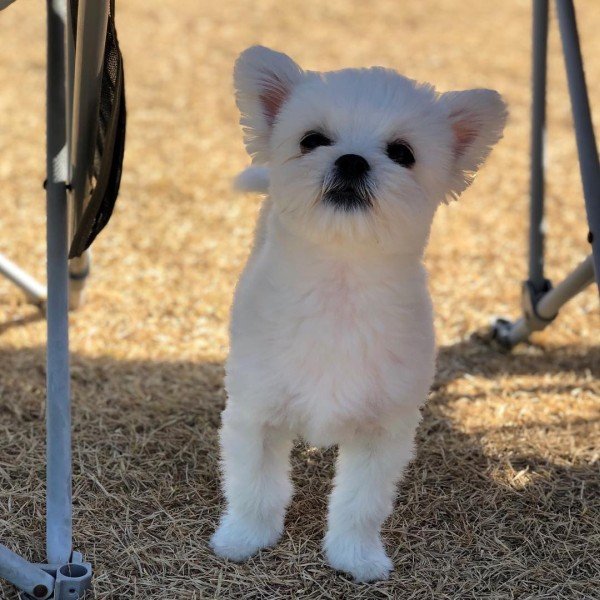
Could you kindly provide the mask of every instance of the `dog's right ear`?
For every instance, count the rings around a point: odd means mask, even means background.
[[[286,55],[261,46],[253,46],[244,51],[236,61],[234,71],[234,82],[236,93],[236,102],[241,114],[240,123],[243,127],[245,147],[255,163],[266,164],[269,159],[269,146],[271,131],[281,108],[289,96],[294,86],[303,76],[303,70]]]

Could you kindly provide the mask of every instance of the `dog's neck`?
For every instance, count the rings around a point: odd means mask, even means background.
[[[358,279],[369,285],[387,284],[393,281],[398,282],[417,279],[424,282],[426,277],[421,255],[398,252],[383,252],[373,247],[359,247],[348,244],[321,244],[293,232],[280,221],[276,214],[272,214],[267,225],[266,246],[265,250],[270,256],[271,269],[285,279],[302,281],[328,279],[334,274],[342,274],[351,279]]]

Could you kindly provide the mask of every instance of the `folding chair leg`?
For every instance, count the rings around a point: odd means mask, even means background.
[[[25,593],[34,598],[44,600],[49,597],[54,589],[54,578],[37,566],[30,563],[5,547],[0,545],[0,577],[7,580]]]
[[[74,600],[83,596],[90,584],[92,572],[90,563],[84,563],[81,554],[72,551],[71,445],[70,380],[68,336],[68,301],[69,279],[68,269],[69,219],[67,196],[68,161],[65,58],[66,0],[47,0],[47,150],[47,277],[48,281],[47,316],[47,399],[46,407],[47,465],[46,490],[46,535],[47,563],[33,565],[4,546],[0,546],[0,575],[20,588],[22,598],[52,598],[56,600]]]
[[[533,331],[542,330],[552,322],[562,306],[596,279],[600,290],[600,173],[597,151],[587,95],[587,91],[572,0],[560,0],[556,2],[566,67],[578,149],[578,154],[590,232],[588,237],[594,253],[585,260],[562,282],[553,289],[551,282],[544,275],[544,240],[543,223],[544,201],[544,156],[548,7],[548,0],[533,0],[533,93],[531,147],[531,174],[529,279],[523,283],[522,301],[523,317],[514,322],[498,318],[493,327],[493,336],[502,345],[509,348],[527,339]]]
[[[4,546],[0,545],[0,577],[10,582],[20,590],[19,597],[23,600],[75,600],[82,597],[88,588],[91,575],[91,564],[83,562],[81,554],[74,552],[70,563],[61,565],[35,564],[30,563]]]
[[[533,11],[533,60],[531,150],[530,177],[530,225],[529,248],[529,280],[536,290],[542,291],[547,285],[544,275],[544,233],[543,229],[544,207],[544,167],[546,104],[547,46],[548,28],[548,0],[534,0]]]
[[[81,256],[74,258],[69,261],[69,309],[74,310],[80,307],[84,301],[84,295],[86,282],[90,272],[91,256],[91,252],[88,248]]]
[[[48,0],[48,66],[47,99],[47,274],[48,288],[47,315],[47,402],[46,406],[47,434],[47,544],[48,563],[69,563],[72,550],[71,451],[71,424],[68,328],[68,214],[66,180],[68,170],[66,142],[65,29],[64,13],[59,15],[57,9],[65,8],[64,1]]]
[[[47,563],[32,565],[5,547],[0,545],[0,575],[20,587],[24,598],[47,598],[52,596],[53,600],[75,600],[83,596],[91,581],[92,569],[72,547],[72,494],[71,417],[68,318],[69,300],[77,301],[89,267],[89,252],[69,264],[70,225],[82,212],[88,194],[90,166],[93,160],[98,121],[98,108],[109,7],[107,0],[80,0],[78,4],[77,40],[74,56],[71,36],[71,19],[66,0],[47,0],[48,22],[47,67],[47,280],[47,394],[46,413],[47,463],[46,486],[46,537]],[[73,191],[73,202],[70,206],[67,191],[69,181]],[[72,293],[69,299],[69,282],[71,278]]]
[[[556,4],[566,69],[578,151],[580,169],[589,226],[589,232],[588,239],[592,246],[598,288],[600,293],[600,167],[589,103],[574,8],[572,0],[557,0]]]
[[[494,326],[494,336],[504,347],[511,348],[530,337],[532,332],[545,329],[554,319],[562,306],[588,286],[594,282],[595,276],[592,255],[590,255],[560,283],[541,296],[537,296],[529,282],[525,283],[523,290],[523,302],[524,316],[514,322],[498,319]]]
[[[34,304],[43,304],[46,299],[46,287],[38,282],[32,277],[5,256],[0,253],[0,274],[6,277],[21,289],[22,289],[28,300]]]

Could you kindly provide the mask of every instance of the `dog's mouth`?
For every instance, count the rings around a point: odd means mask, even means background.
[[[322,194],[322,202],[326,205],[333,207],[336,210],[347,212],[352,212],[365,211],[369,209],[373,206],[373,202],[372,197],[368,189],[363,186],[341,185],[324,190]]]

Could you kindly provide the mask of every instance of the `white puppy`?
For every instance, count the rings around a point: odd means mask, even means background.
[[[268,197],[261,211],[253,251],[237,287],[232,310],[231,349],[226,368],[227,402],[220,435],[226,509],[211,542],[216,553],[238,562],[277,542],[283,531],[285,510],[292,495],[288,455],[294,438],[299,435],[316,446],[340,445],[324,547],[329,564],[363,582],[387,577],[392,567],[379,534],[381,526],[392,510],[396,483],[412,454],[415,429],[434,374],[435,351],[432,311],[422,258],[437,205],[462,193],[503,132],[507,107],[495,91],[481,89],[439,94],[430,85],[417,83],[385,68],[353,69],[322,73],[304,71],[286,55],[254,46],[238,57],[234,78],[246,146],[255,164],[268,166]],[[264,168],[241,184],[254,189],[262,187]]]

